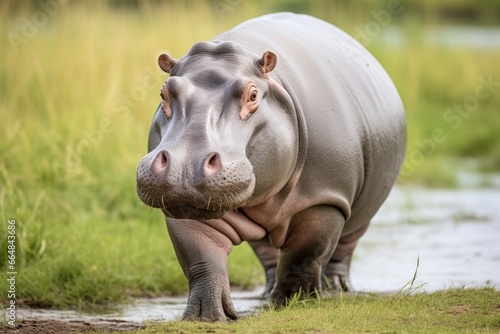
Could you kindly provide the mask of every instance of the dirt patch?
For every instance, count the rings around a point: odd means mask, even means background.
[[[11,327],[3,325],[0,325],[0,333],[38,334],[39,333],[84,333],[90,331],[104,330],[113,331],[117,331],[134,330],[144,328],[144,326],[133,322],[121,321],[116,320],[91,322],[87,321],[71,320],[67,321],[34,319],[25,319],[15,327]]]
[[[448,309],[447,313],[455,315],[460,315],[468,313],[470,313],[472,308],[471,307],[470,305],[455,305],[457,306],[452,306]]]

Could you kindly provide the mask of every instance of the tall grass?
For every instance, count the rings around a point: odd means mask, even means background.
[[[410,36],[401,47],[389,47],[382,45],[374,45],[370,49],[385,67],[402,96],[406,111],[408,124],[408,140],[406,160],[399,181],[404,183],[411,182],[419,182],[429,185],[447,185],[454,184],[457,170],[456,164],[452,158],[461,157],[475,158],[496,171],[500,170],[500,71],[494,60],[500,56],[500,48],[480,49],[457,47],[433,46],[420,40],[415,40]],[[477,92],[488,93],[484,85],[484,81],[493,81],[496,86],[488,97],[482,100],[476,97]]]
[[[138,6],[122,7],[99,1],[62,3],[43,25],[39,20],[44,10],[39,4],[27,6],[4,0],[0,5],[1,66],[0,75],[0,269],[6,272],[7,224],[9,219],[16,219],[16,235],[17,297],[33,304],[57,306],[111,302],[131,296],[169,294],[184,292],[187,286],[170,244],[161,213],[148,208],[138,200],[135,190],[135,170],[138,162],[145,153],[150,120],[158,102],[159,88],[166,77],[157,67],[156,58],[161,50],[167,50],[175,57],[182,57],[196,41],[209,39],[243,21],[269,10],[264,3],[238,3],[234,6],[216,10],[211,2],[170,2],[160,5],[142,1]],[[435,157],[462,155],[500,156],[499,93],[481,102],[479,108],[455,131],[442,118],[443,112],[474,92],[480,76],[492,75],[495,81],[500,81],[500,71],[495,61],[500,58],[500,50],[449,49],[429,46],[416,38],[410,38],[401,45],[390,47],[374,40],[368,46],[392,76],[403,97],[409,119],[409,152],[419,149],[415,141],[428,138],[436,126],[445,129],[448,136],[405,181],[426,177],[425,169]],[[263,281],[261,270],[249,247],[242,245],[234,249],[230,259],[231,284],[249,287]],[[342,6],[314,4],[309,10],[353,33],[368,19],[365,6],[342,15]],[[20,44],[12,43],[12,33],[24,38]],[[36,29],[26,36],[26,22],[30,22]],[[6,293],[1,292],[0,300],[6,298]]]

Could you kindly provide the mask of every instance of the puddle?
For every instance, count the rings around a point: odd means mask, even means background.
[[[135,299],[134,303],[113,309],[107,309],[101,312],[65,310],[25,309],[18,310],[18,315],[22,318],[34,318],[46,320],[73,321],[83,321],[91,323],[101,323],[132,322],[140,324],[146,321],[166,321],[173,320],[181,316],[186,306],[187,297],[159,297],[161,298]],[[237,312],[244,315],[248,315],[255,311],[263,301],[258,298],[264,289],[258,289],[253,291],[236,291],[231,293],[232,299]]]
[[[412,279],[416,268],[417,257],[420,261],[414,286],[422,285],[422,290],[431,291],[461,286],[472,287],[488,285],[500,289],[500,188],[435,190],[399,187],[394,189],[387,201],[360,242],[352,264],[352,282],[356,290],[379,292],[397,291]],[[141,323],[145,321],[171,320],[180,316],[185,308],[186,297],[167,297],[169,298],[139,299],[132,304],[98,313],[85,312],[31,309],[18,310],[20,318],[34,318],[48,320],[73,321],[83,321],[92,323],[125,322]],[[261,289],[249,292],[232,292],[233,300],[237,311],[249,314],[254,311],[262,302],[258,299]]]

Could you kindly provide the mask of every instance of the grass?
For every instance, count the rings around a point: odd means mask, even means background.
[[[161,213],[146,207],[137,198],[135,188],[135,170],[138,162],[145,153],[149,124],[159,99],[159,87],[166,77],[156,66],[156,57],[161,50],[167,50],[177,59],[186,53],[195,41],[209,39],[242,21],[270,10],[258,3],[242,3],[216,10],[209,2],[199,2],[193,8],[176,1],[161,5],[141,1],[129,8],[102,2],[65,2],[45,21],[39,21],[43,10],[38,4],[26,8],[14,1],[2,1],[0,5],[0,32],[2,46],[0,76],[0,235],[5,236],[9,219],[16,220],[16,294],[19,302],[50,307],[75,307],[126,301],[130,297],[185,293],[187,285],[172,249]],[[490,170],[500,167],[500,94],[496,92],[480,102],[477,108],[455,128],[443,118],[444,112],[475,94],[481,76],[500,81],[500,68],[495,64],[500,57],[499,49],[446,48],[432,46],[423,42],[417,33],[409,33],[406,42],[397,46],[387,46],[376,38],[367,46],[387,69],[401,93],[407,111],[409,127],[409,155],[405,167],[408,172],[400,181],[439,185],[454,185],[453,166],[448,166],[448,159],[458,156],[488,157]],[[261,284],[264,278],[260,267],[247,244],[233,248],[229,266],[231,284],[245,288]],[[323,12],[321,2],[315,2],[309,9],[352,33],[369,19],[367,4],[343,17],[340,6],[329,4]],[[308,302],[280,312],[280,318],[295,317],[293,310],[314,313],[315,307],[342,308],[336,301],[323,301],[318,305]],[[0,239],[0,271],[7,272],[7,238]],[[437,128],[442,129],[447,139],[428,146],[422,146]],[[364,304],[394,306],[392,299],[362,298],[361,309]],[[346,315],[365,312],[349,301]],[[275,312],[261,314],[262,321],[270,321]],[[1,285],[0,303],[9,302]],[[405,31],[414,29],[410,21]]]
[[[471,289],[458,288],[432,293],[397,294],[389,296],[367,295],[330,299],[315,299],[296,301],[284,309],[262,311],[255,315],[235,322],[214,324],[199,322],[184,322],[178,321],[159,323],[148,323],[145,329],[127,332],[140,334],[159,333],[370,333],[498,333],[500,329],[500,292],[491,288]],[[106,333],[104,330],[96,333]]]

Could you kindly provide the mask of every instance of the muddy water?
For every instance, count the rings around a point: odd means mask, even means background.
[[[352,282],[357,290],[378,292],[397,291],[405,286],[412,278],[416,270],[418,275],[413,285],[425,291],[432,291],[460,286],[474,287],[488,285],[500,288],[500,183],[497,178],[491,187],[484,189],[470,189],[435,190],[401,187],[395,188],[358,246],[352,266]],[[140,323],[147,320],[171,320],[179,316],[185,307],[186,297],[172,298],[138,299],[132,305],[91,312],[84,312],[30,309],[20,311],[22,317],[53,320],[74,321],[82,321],[90,323],[127,322]],[[239,312],[251,313],[260,303],[258,297],[260,290],[248,292],[233,292],[235,306]],[[417,259],[420,259],[417,271]]]

